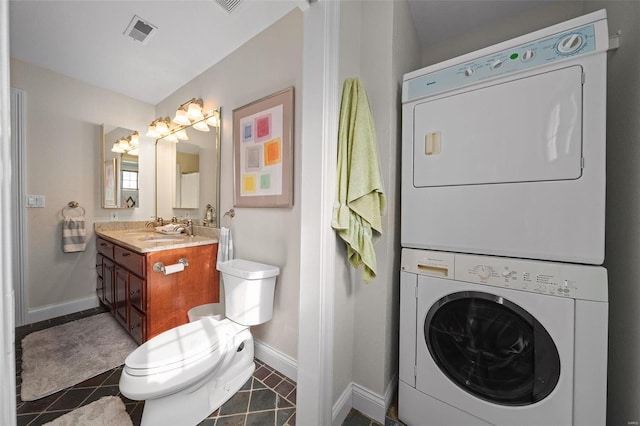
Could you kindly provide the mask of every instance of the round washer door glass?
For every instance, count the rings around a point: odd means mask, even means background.
[[[498,296],[480,292],[457,292],[441,299],[428,311],[424,325],[424,335],[430,354],[443,373],[457,385],[466,391],[489,402],[512,406],[520,406],[532,404],[545,398],[556,386],[560,373],[560,360],[557,348],[548,332],[535,318],[518,305]]]

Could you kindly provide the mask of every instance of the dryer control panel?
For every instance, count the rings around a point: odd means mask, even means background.
[[[604,267],[596,266],[525,260],[521,259],[410,249],[403,249],[401,265],[402,271],[422,275],[426,275],[478,284],[583,300],[608,301],[607,271]]]
[[[596,50],[596,42],[594,24],[584,26],[511,48],[447,68],[413,78],[405,80],[406,85],[403,102],[407,102],[446,91],[480,82],[489,79],[559,61],[571,56],[586,54]]]

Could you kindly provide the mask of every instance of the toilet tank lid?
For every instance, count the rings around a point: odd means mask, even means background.
[[[276,276],[279,274],[279,268],[275,266],[259,263],[242,259],[233,259],[226,262],[221,262],[218,267],[220,272],[229,274],[231,275],[248,279],[257,279],[268,278]]]

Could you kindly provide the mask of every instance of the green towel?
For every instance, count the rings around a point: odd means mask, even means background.
[[[378,164],[375,128],[366,93],[362,84],[358,79],[348,79],[344,82],[339,124],[336,198],[333,213],[332,226],[337,233],[346,243],[349,262],[356,269],[363,264],[363,277],[366,284],[376,277],[376,257],[372,242],[382,234],[381,216],[386,204]]]

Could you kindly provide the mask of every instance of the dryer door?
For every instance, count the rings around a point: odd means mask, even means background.
[[[423,327],[424,337],[430,354],[442,372],[459,387],[472,394],[489,402],[506,405],[527,405],[536,403],[551,393],[557,384],[560,376],[560,360],[557,348],[548,332],[533,316],[517,305],[499,296],[477,291],[462,291],[443,297],[428,311]]]
[[[424,187],[566,180],[579,179],[582,172],[582,67],[577,65],[570,67],[477,89],[416,104],[413,112],[414,116],[413,164],[402,167],[413,167],[413,187]]]

